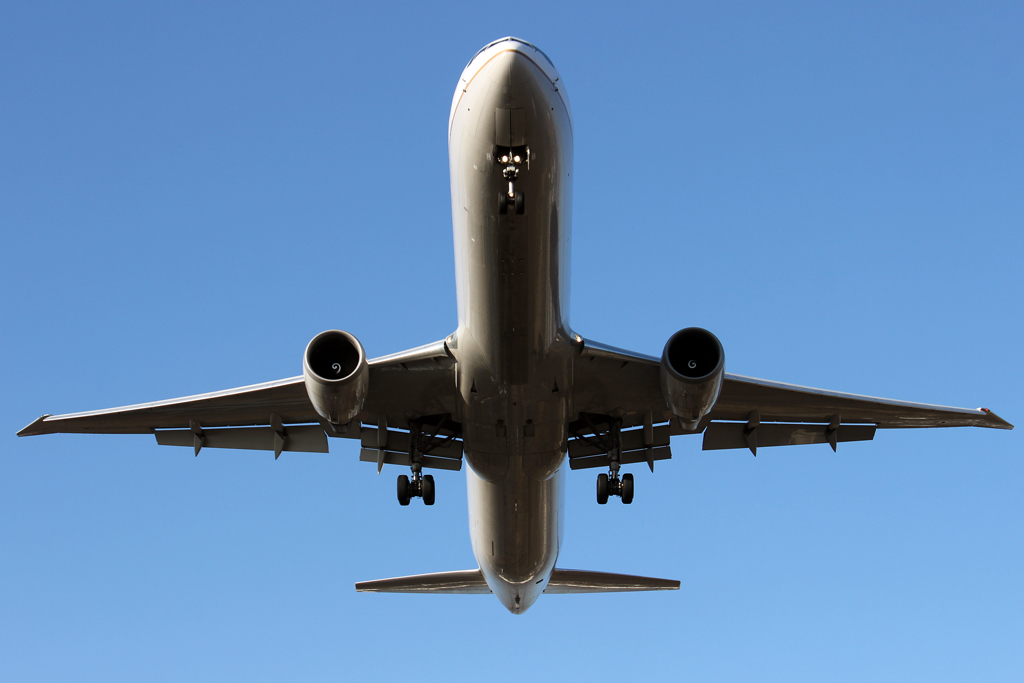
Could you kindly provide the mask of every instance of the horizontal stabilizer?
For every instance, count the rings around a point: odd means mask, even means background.
[[[673,580],[591,571],[564,569],[554,569],[544,593],[557,594],[645,591],[660,590],[677,590],[680,586],[679,580]],[[355,584],[356,590],[362,592],[414,593],[468,594],[487,594],[491,592],[480,570],[474,569],[424,574],[362,582]]]
[[[681,581],[592,571],[564,569],[555,569],[544,592],[548,594],[561,594],[671,590],[678,590]]]
[[[361,582],[355,584],[356,591],[364,592],[417,593],[472,594],[489,594],[491,591],[479,569],[423,574]]]

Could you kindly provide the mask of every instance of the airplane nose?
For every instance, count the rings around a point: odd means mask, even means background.
[[[550,101],[555,93],[554,102],[559,101],[571,124],[571,111],[567,96],[559,74],[551,60],[538,47],[517,38],[507,37],[492,42],[480,50],[470,61],[464,70],[454,94],[449,121],[449,133],[459,103],[467,93],[489,100],[494,106],[505,107],[528,106],[530,101]],[[524,105],[517,105],[514,101],[522,101]]]
[[[552,90],[552,85],[545,74],[532,59],[516,50],[510,49],[496,55],[481,68],[477,78],[482,82],[490,83],[494,93],[504,106],[516,106],[516,102],[524,102],[536,100],[538,90]]]

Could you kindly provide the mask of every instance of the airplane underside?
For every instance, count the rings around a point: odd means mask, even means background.
[[[659,358],[612,347],[578,336],[569,325],[569,256],[571,241],[573,137],[571,111],[559,73],[545,54],[525,41],[505,37],[486,46],[467,64],[454,95],[449,123],[449,152],[459,328],[445,340],[370,361],[356,336],[336,329],[320,333],[306,346],[302,376],[179,399],[61,416],[44,415],[19,432],[20,436],[61,432],[154,434],[158,444],[202,449],[237,448],[283,452],[328,452],[330,439],[358,440],[360,461],[409,468],[396,482],[401,506],[416,498],[432,506],[437,491],[430,470],[459,470],[466,462],[470,535],[478,568],[357,583],[357,591],[379,592],[492,593],[513,613],[523,614],[541,594],[679,589],[679,581],[556,568],[564,530],[564,487],[569,471],[598,468],[596,503],[634,500],[633,476],[622,468],[671,459],[671,436],[702,435],[704,450],[790,446],[872,440],[878,429],[965,426],[1013,429],[988,409],[972,410],[873,398],[726,374],[724,348],[712,332],[690,327],[671,335]]]

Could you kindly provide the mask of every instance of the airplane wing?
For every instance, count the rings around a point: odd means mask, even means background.
[[[970,426],[1011,429],[1012,425],[985,408],[967,409],[906,402],[830,391],[763,380],[726,373],[717,403],[694,432],[684,432],[664,400],[660,384],[660,359],[585,340],[574,365],[575,409],[582,417],[573,425],[580,437],[570,444],[570,463],[573,468],[605,466],[609,461],[594,438],[613,419],[621,431],[622,463],[647,461],[653,469],[653,460],[669,458],[669,435],[704,432],[703,449],[748,448],[756,454],[757,447],[825,443],[835,448],[840,441],[872,440],[876,429]]]
[[[327,435],[362,440],[361,459],[400,464],[409,459],[410,429],[421,427],[435,439],[433,456],[444,463],[423,465],[454,469],[461,468],[460,426],[450,418],[457,411],[453,360],[449,357],[444,340],[413,349],[369,361],[369,392],[356,422],[371,426],[352,425],[348,431],[335,433],[318,415],[309,400],[302,376],[199,395],[109,409],[62,415],[44,415],[17,433],[22,436],[56,433],[153,433],[161,444],[203,448],[235,448],[280,451],[328,452]],[[378,450],[378,440],[386,445]]]

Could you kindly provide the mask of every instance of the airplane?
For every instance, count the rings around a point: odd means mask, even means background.
[[[418,497],[428,506],[435,502],[435,481],[424,469],[460,470],[466,460],[470,537],[477,568],[356,583],[356,591],[492,594],[513,614],[522,614],[544,593],[556,594],[679,589],[680,581],[556,567],[564,530],[565,482],[568,470],[597,468],[596,499],[600,505],[615,497],[630,505],[635,481],[622,467],[670,459],[672,436],[702,434],[703,450],[764,448],[872,440],[878,429],[971,426],[1005,429],[1014,427],[987,409],[965,409],[889,400],[803,387],[726,373],[723,345],[712,332],[690,326],[669,337],[660,357],[624,350],[582,337],[570,328],[568,303],[574,128],[566,89],[553,63],[538,47],[510,36],[485,45],[468,63],[453,94],[448,131],[459,326],[447,339],[369,361],[355,335],[332,329],[314,336],[304,351],[302,376],[200,395],[97,411],[41,417],[17,433],[21,436],[55,433],[151,433],[159,444],[189,447],[250,449],[283,452],[327,452],[330,439],[358,440],[361,461],[410,469],[397,478],[397,499],[403,507]]]

